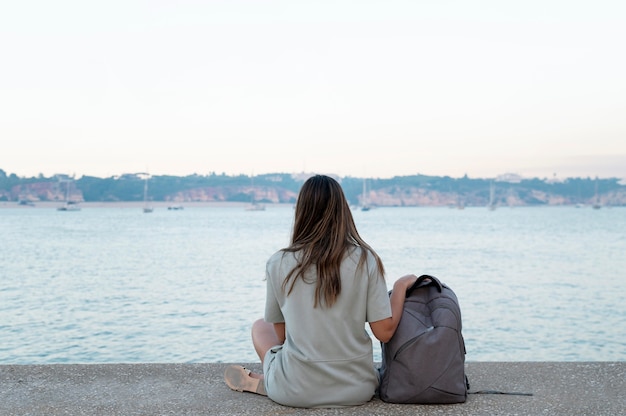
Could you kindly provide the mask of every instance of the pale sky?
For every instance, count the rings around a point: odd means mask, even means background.
[[[0,3],[0,169],[21,176],[69,174],[105,177],[134,172],[177,175],[218,173],[245,174],[311,172],[382,178],[415,174],[490,177],[509,172],[528,177],[626,177],[626,0],[531,0],[519,1],[383,0],[379,1],[147,0],[19,0]]]

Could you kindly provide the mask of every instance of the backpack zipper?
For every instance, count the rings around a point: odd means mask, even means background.
[[[393,359],[395,360],[399,354],[400,354],[412,344],[417,341],[418,338],[431,331],[434,330],[434,326],[429,326],[431,327],[427,327],[424,331],[412,338],[407,341],[401,346],[398,349],[394,355]]]

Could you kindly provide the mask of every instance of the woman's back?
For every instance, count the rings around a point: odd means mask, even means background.
[[[323,407],[361,404],[371,399],[377,386],[377,379],[373,364],[372,340],[365,330],[365,322],[387,318],[390,314],[389,301],[385,283],[378,271],[374,257],[368,254],[366,264],[358,266],[362,248],[355,247],[342,261],[340,270],[342,289],[333,306],[315,305],[315,277],[309,273],[302,279],[296,280],[292,291],[287,297],[281,287],[286,274],[295,266],[297,253],[277,252],[267,263],[268,290],[265,319],[269,322],[285,322],[287,335],[284,345],[276,350],[267,361],[265,370],[266,388],[269,397],[282,404],[300,407]]]

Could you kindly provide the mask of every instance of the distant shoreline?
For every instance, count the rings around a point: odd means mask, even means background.
[[[161,209],[166,210],[171,207],[193,208],[205,208],[209,207],[220,208],[238,208],[243,209],[249,206],[249,203],[242,202],[220,201],[179,202],[163,201],[154,201],[149,204],[155,209]],[[81,202],[76,205],[82,209],[101,208],[131,208],[142,209],[145,205],[143,201],[120,201],[118,202]],[[0,204],[0,209],[12,208],[27,209],[55,209],[64,205],[62,201],[54,201],[35,202],[34,205],[20,205],[14,201],[2,201]],[[279,203],[265,203],[266,208],[275,207],[291,206],[293,204]]]

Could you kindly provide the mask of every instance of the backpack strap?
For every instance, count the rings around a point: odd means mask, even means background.
[[[468,394],[483,394],[510,395],[529,396],[533,396],[533,393],[513,392],[509,392],[494,390],[481,390],[479,391],[468,391]]]
[[[407,290],[406,295],[408,297],[412,291],[420,287],[425,287],[431,285],[435,286],[441,294],[443,288],[443,284],[434,276],[424,274],[419,277],[413,285]]]

